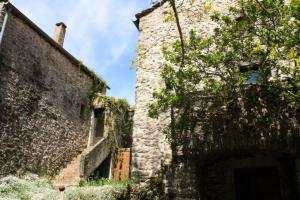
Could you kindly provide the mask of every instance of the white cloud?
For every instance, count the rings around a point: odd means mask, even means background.
[[[139,12],[142,8],[141,7],[144,1],[138,0],[65,0],[11,0],[12,3],[24,13],[33,21],[50,35],[53,33],[55,23],[61,21],[65,22],[67,26],[67,32],[64,46],[67,50],[94,70],[102,75],[109,83],[116,84],[123,84],[113,80],[119,76],[124,77],[124,67],[128,67],[130,63],[123,63],[120,59],[132,52],[136,45],[137,31],[132,23],[132,19],[135,13]],[[131,103],[133,102],[134,91],[134,87],[129,88],[125,85],[122,87],[111,85],[113,89],[118,87],[118,91],[112,92],[119,96],[129,98]],[[115,72],[122,68],[123,70],[119,75]],[[125,72],[129,74],[134,72]]]
[[[123,43],[112,47],[111,46],[110,52],[111,50],[111,55],[112,55],[110,59],[107,59],[103,66],[105,68],[109,67],[111,65],[117,61],[118,61],[121,56],[123,55],[127,48],[129,44],[126,42]]]
[[[129,44],[128,40],[130,40],[136,31],[131,23],[132,14],[132,10],[137,9],[137,3],[133,1],[125,4],[117,1],[105,0],[100,1],[98,0],[80,0],[76,5],[73,10],[70,11],[70,14],[66,22],[68,27],[69,36],[66,40],[66,48],[71,49],[77,56],[81,58],[91,66],[98,65],[99,57],[103,59],[101,60],[102,66],[97,68],[99,72],[105,73],[108,69],[108,67],[120,58],[124,53]],[[98,41],[104,41],[102,44]],[[97,52],[95,52],[95,48],[97,48]]]

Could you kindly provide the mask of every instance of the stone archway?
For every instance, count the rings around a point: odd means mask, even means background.
[[[219,160],[211,159],[200,167],[199,188],[202,198],[200,199],[209,200],[287,200],[297,200],[297,172],[295,162],[295,158],[289,154],[260,152],[241,155],[221,156],[216,156]]]

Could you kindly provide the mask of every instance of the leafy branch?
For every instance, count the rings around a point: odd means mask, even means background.
[[[299,54],[300,32],[300,0],[292,0],[288,3],[282,0],[264,0],[260,1],[240,0],[236,7],[230,7],[228,15],[214,11],[210,18],[216,24],[213,35],[205,37],[197,35],[196,31],[191,30],[188,38],[184,38],[177,7],[174,0],[168,0],[173,10],[179,35],[179,39],[173,43],[165,44],[163,48],[164,57],[166,61],[162,71],[161,76],[166,86],[152,95],[156,101],[150,105],[149,113],[150,117],[157,117],[162,113],[171,110],[171,122],[166,129],[166,134],[173,149],[179,147],[192,148],[193,138],[198,141],[200,149],[223,148],[225,144],[234,148],[233,142],[245,139],[245,144],[251,145],[261,143],[265,144],[276,143],[277,140],[268,140],[277,137],[278,132],[294,131],[299,124],[297,116],[300,109],[300,58]],[[233,126],[237,134],[229,133]],[[284,131],[283,122],[289,126]],[[248,130],[253,130],[252,134],[248,135]],[[228,122],[228,115],[233,119]],[[208,127],[204,131],[203,127]]]

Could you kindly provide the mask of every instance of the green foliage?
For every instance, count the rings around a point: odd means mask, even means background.
[[[82,200],[124,200],[128,199],[128,189],[127,189],[129,181],[120,182],[108,180],[100,180],[97,182],[87,182],[78,187],[67,187],[66,191],[62,194],[59,190],[53,187],[48,180],[44,179],[32,174],[29,174],[22,177],[9,176],[4,178],[0,179],[0,199],[11,200],[54,200],[61,199],[63,195],[65,200],[75,200],[73,199]]]
[[[127,188],[130,183],[130,180],[120,181],[119,181],[103,178],[99,179],[93,179],[85,181],[81,181],[79,187],[73,188],[70,190],[66,192],[66,198],[71,200],[74,199],[78,199],[87,200],[91,199],[100,200],[124,200],[128,199],[129,194]]]
[[[111,185],[115,185],[115,184],[127,186],[130,182],[130,180],[119,181],[111,179],[103,178],[99,179],[92,179],[84,181],[81,181],[79,185],[81,186],[79,187],[90,186],[96,186]]]
[[[127,188],[127,186],[121,185],[106,185],[102,186],[94,186],[82,187],[70,188],[70,189],[66,191],[64,199],[69,200],[75,200],[73,199],[82,200],[124,200],[128,199]]]
[[[137,59],[133,59],[132,61],[131,59],[130,66],[131,71],[132,70],[136,68],[138,62]]]
[[[130,199],[135,200],[161,200],[166,199],[164,195],[163,188],[162,180],[161,180],[157,178],[155,179],[151,179],[149,182],[142,186],[138,184],[131,184],[131,190]]]
[[[204,3],[203,8],[203,9],[205,13],[206,14],[210,13],[214,11],[214,8],[212,4],[213,3],[208,2]]]
[[[107,85],[105,81],[98,75],[93,71],[88,68],[81,60],[80,63],[78,65],[79,69],[83,71],[89,75],[91,78],[92,76],[93,83],[92,87],[90,89],[87,94],[88,98],[88,102],[87,103],[90,108],[92,105],[92,103],[98,94],[99,93],[101,93],[106,89]],[[86,112],[88,112],[88,109],[86,109]],[[84,114],[87,115],[87,113]]]
[[[171,121],[165,132],[173,149],[184,144],[185,139],[198,136],[191,135],[199,121],[205,124],[213,122],[207,120],[233,106],[233,102],[237,103],[244,99],[249,98],[249,88],[260,88],[264,90],[264,95],[259,89],[255,90],[262,95],[260,101],[254,96],[250,97],[254,99],[252,111],[258,104],[264,112],[260,113],[253,124],[257,124],[263,121],[268,121],[267,126],[273,127],[277,120],[285,118],[284,116],[289,115],[291,119],[299,109],[300,103],[300,25],[300,1],[296,0],[286,3],[282,0],[263,0],[259,1],[245,0],[240,0],[237,7],[231,7],[228,16],[214,11],[211,18],[217,25],[212,36],[204,38],[199,36],[192,30],[188,39],[184,41],[185,55],[182,54],[180,41],[163,45],[163,51],[166,62],[162,71],[161,76],[166,86],[152,95],[157,102],[150,104],[149,115],[157,118],[161,113],[170,111]],[[241,105],[235,105],[239,110],[238,129],[243,130],[250,124],[240,122],[248,117],[251,110],[247,113]],[[266,106],[270,101],[261,104],[267,95],[272,95],[279,107],[275,108]],[[251,78],[253,69],[257,70],[259,77],[255,86],[245,83]],[[215,140],[216,131],[212,131],[201,140]],[[212,10],[213,8],[205,4],[206,10]],[[181,62],[184,55],[184,66]]]
[[[172,10],[168,12],[163,21],[164,21],[164,23],[176,22],[175,21],[175,15],[173,11]]]
[[[97,103],[101,103],[104,104],[110,108],[117,111],[123,109],[130,109],[130,105],[126,99],[117,99],[114,97],[109,96],[105,96],[101,94],[99,94],[95,97],[97,102]]]
[[[0,179],[0,199],[15,200],[20,200],[18,199],[27,200],[35,199],[44,200],[56,200],[59,195],[59,191],[53,189],[48,180],[41,178],[40,179],[37,175],[29,174],[22,177],[9,176],[4,178]]]
[[[102,93],[105,86],[104,84],[97,79],[94,79],[93,81],[93,85],[91,89],[88,91],[89,105],[90,107],[92,104],[92,103],[99,94],[100,93]]]
[[[114,136],[119,138],[118,141],[120,141],[118,145],[129,148],[131,146],[132,140],[132,111],[130,105],[127,101],[126,99],[117,99],[113,97],[105,96],[99,93],[94,102],[94,103],[101,106],[101,107],[105,108],[106,122],[110,124],[108,127],[110,126],[114,127],[114,131],[111,132]]]
[[[141,68],[143,64],[146,57],[147,51],[145,50],[145,46],[141,44],[138,44],[136,48],[136,51],[137,57],[131,61],[130,65],[130,69],[135,69],[138,65]]]
[[[92,77],[94,81],[99,83],[100,85],[100,83],[104,86],[106,86],[106,82],[98,75],[93,71],[88,68],[82,61],[79,61],[79,62],[78,66],[80,70],[84,71],[86,73],[91,77]]]

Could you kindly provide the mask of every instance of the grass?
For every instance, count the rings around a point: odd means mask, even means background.
[[[56,200],[61,199],[62,195],[64,196],[63,200],[125,200],[128,198],[127,189],[128,181],[119,182],[105,179],[98,179],[100,180],[82,182],[79,187],[68,187],[63,194],[56,189],[51,184],[47,179],[39,177],[33,174],[28,174],[21,177],[12,176],[8,176],[0,179],[0,200]]]
[[[99,178],[101,179],[90,179],[86,181],[81,181],[79,185],[79,186],[83,187],[86,186],[96,186],[113,185],[122,185],[127,186],[130,182],[129,180],[119,181],[111,179],[103,178]]]

